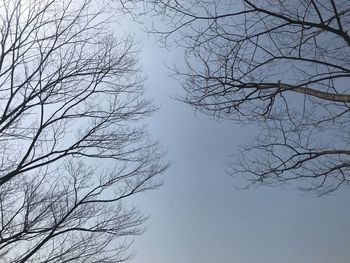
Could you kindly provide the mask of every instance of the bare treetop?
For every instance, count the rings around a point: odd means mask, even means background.
[[[0,3],[0,225],[0,253],[2,262],[119,262],[129,257],[125,250],[130,242],[126,237],[142,232],[143,217],[137,209],[128,205],[124,200],[130,196],[158,185],[152,178],[165,170],[158,144],[151,141],[146,131],[137,122],[152,113],[154,109],[149,100],[143,98],[143,79],[139,73],[136,48],[132,37],[124,34],[117,35],[112,28],[114,16],[119,7],[117,2],[86,0],[79,1],[65,0],[5,0]]]
[[[260,183],[269,185],[282,184],[294,180],[302,190],[312,190],[318,194],[325,194],[335,190],[342,186],[349,186],[350,154],[349,118],[350,96],[349,82],[350,78],[350,7],[348,1],[340,0],[319,1],[315,0],[263,1],[252,0],[232,1],[148,1],[147,6],[150,13],[161,16],[164,25],[150,29],[161,40],[166,42],[171,36],[186,49],[187,70],[175,70],[186,93],[181,99],[198,109],[215,118],[222,118],[257,124],[261,130],[261,134],[241,149],[243,153],[234,161],[232,174],[244,174],[253,184]]]

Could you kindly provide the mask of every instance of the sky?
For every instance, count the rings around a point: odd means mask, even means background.
[[[296,190],[293,185],[282,188],[260,187],[256,189],[243,190],[237,189],[245,184],[240,177],[233,178],[226,174],[231,154],[237,152],[237,146],[251,138],[256,131],[251,127],[243,127],[232,121],[214,121],[184,104],[173,99],[174,94],[182,93],[178,82],[170,77],[165,65],[181,61],[182,53],[177,47],[171,46],[168,50],[160,48],[154,41],[141,31],[137,31],[136,37],[140,40],[142,49],[141,56],[148,94],[160,108],[148,121],[149,130],[153,138],[157,139],[168,153],[166,157],[172,165],[162,177],[164,185],[157,190],[140,195],[135,201],[144,213],[151,216],[146,223],[147,231],[136,238],[131,250],[137,253],[130,263],[210,263],[214,262],[227,263],[327,263],[331,262],[350,263],[350,191],[345,189],[328,196],[316,198]]]
[[[149,217],[146,223],[147,232],[134,238],[134,242],[129,251],[136,253],[129,263],[323,263],[350,263],[350,189],[342,189],[329,195],[317,198],[296,190],[294,185],[273,188],[263,187],[240,190],[247,182],[238,176],[233,178],[226,173],[233,154],[238,152],[237,147],[252,139],[260,131],[252,126],[242,126],[235,122],[226,120],[216,121],[173,98],[183,92],[178,81],[170,77],[166,66],[177,62],[181,67],[183,60],[183,51],[173,43],[168,49],[160,47],[153,38],[140,30],[138,25],[126,21],[128,30],[133,33],[139,42],[142,71],[146,78],[147,95],[159,109],[147,122],[149,132],[153,139],[156,139],[167,153],[164,159],[172,163],[167,171],[157,179],[163,180],[163,185],[158,189],[141,193],[135,197],[131,196],[129,202],[137,205],[144,214]],[[123,27],[123,22],[118,26]]]

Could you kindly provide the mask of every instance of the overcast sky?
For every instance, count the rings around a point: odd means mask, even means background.
[[[149,120],[149,129],[153,138],[158,139],[168,152],[167,159],[173,164],[163,177],[164,184],[159,190],[148,192],[139,196],[137,203],[145,213],[151,216],[147,223],[148,231],[136,239],[132,248],[137,254],[131,262],[136,263],[278,263],[327,263],[331,262],[349,263],[350,255],[350,192],[345,190],[320,198],[315,198],[297,191],[293,185],[284,189],[263,187],[247,190],[238,190],[236,186],[242,186],[244,182],[241,178],[233,179],[225,173],[229,160],[229,154],[235,153],[237,145],[249,139],[255,132],[252,127],[243,128],[233,122],[216,122],[199,113],[194,114],[193,110],[183,103],[173,100],[170,96],[181,92],[179,83],[168,76],[168,70],[163,65],[181,61],[182,52],[173,46],[169,50],[161,49],[143,34],[138,31],[137,37],[142,43],[141,59],[147,79],[146,85],[156,105],[161,106],[159,111]]]

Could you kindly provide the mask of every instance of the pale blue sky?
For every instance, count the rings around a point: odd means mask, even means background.
[[[236,152],[237,145],[244,142],[255,132],[253,127],[243,128],[232,122],[216,122],[199,113],[195,114],[189,106],[169,98],[175,93],[181,93],[179,83],[167,76],[168,72],[164,66],[165,62],[181,61],[182,53],[173,46],[169,51],[161,49],[143,34],[138,32],[137,38],[142,39],[142,50],[141,59],[147,79],[148,93],[161,108],[149,121],[149,128],[153,138],[157,138],[168,152],[167,158],[173,164],[163,177],[164,184],[159,190],[148,192],[139,196],[137,202],[145,213],[152,216],[147,222],[148,231],[136,239],[132,248],[137,254],[132,263],[264,263],[327,263],[331,262],[350,263],[350,191],[339,191],[335,195],[317,198],[301,193],[292,185],[284,189],[263,187],[249,190],[237,190],[235,186],[242,186],[242,179],[233,179],[225,173],[229,159],[229,154]]]

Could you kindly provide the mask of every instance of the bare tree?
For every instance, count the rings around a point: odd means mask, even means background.
[[[153,178],[167,167],[161,161],[161,153],[157,143],[151,141],[144,128],[137,122],[153,112],[154,108],[148,100],[143,99],[143,81],[138,69],[137,54],[132,37],[125,35],[116,36],[112,29],[112,22],[118,7],[116,2],[111,5],[110,1],[76,0],[5,0],[0,2],[0,252],[1,262],[121,262],[130,256],[126,251],[130,243],[129,236],[141,233],[144,218],[138,209],[128,204],[125,199],[137,193],[156,187],[158,183]]]
[[[242,147],[240,157],[234,161],[232,174],[242,173],[253,184],[279,185],[284,183],[296,181],[301,189],[319,194],[325,194],[350,185],[350,90],[348,84],[350,80],[350,6],[347,0],[288,0],[284,1],[234,0],[183,1],[169,0],[146,0],[146,8],[151,14],[160,16],[164,23],[149,30],[166,43],[171,36],[175,36],[177,43],[184,47],[186,55],[187,70],[175,70],[187,94],[181,98],[198,110],[202,111],[215,118],[233,119],[242,123],[253,123],[259,127],[261,134],[250,143]]]

